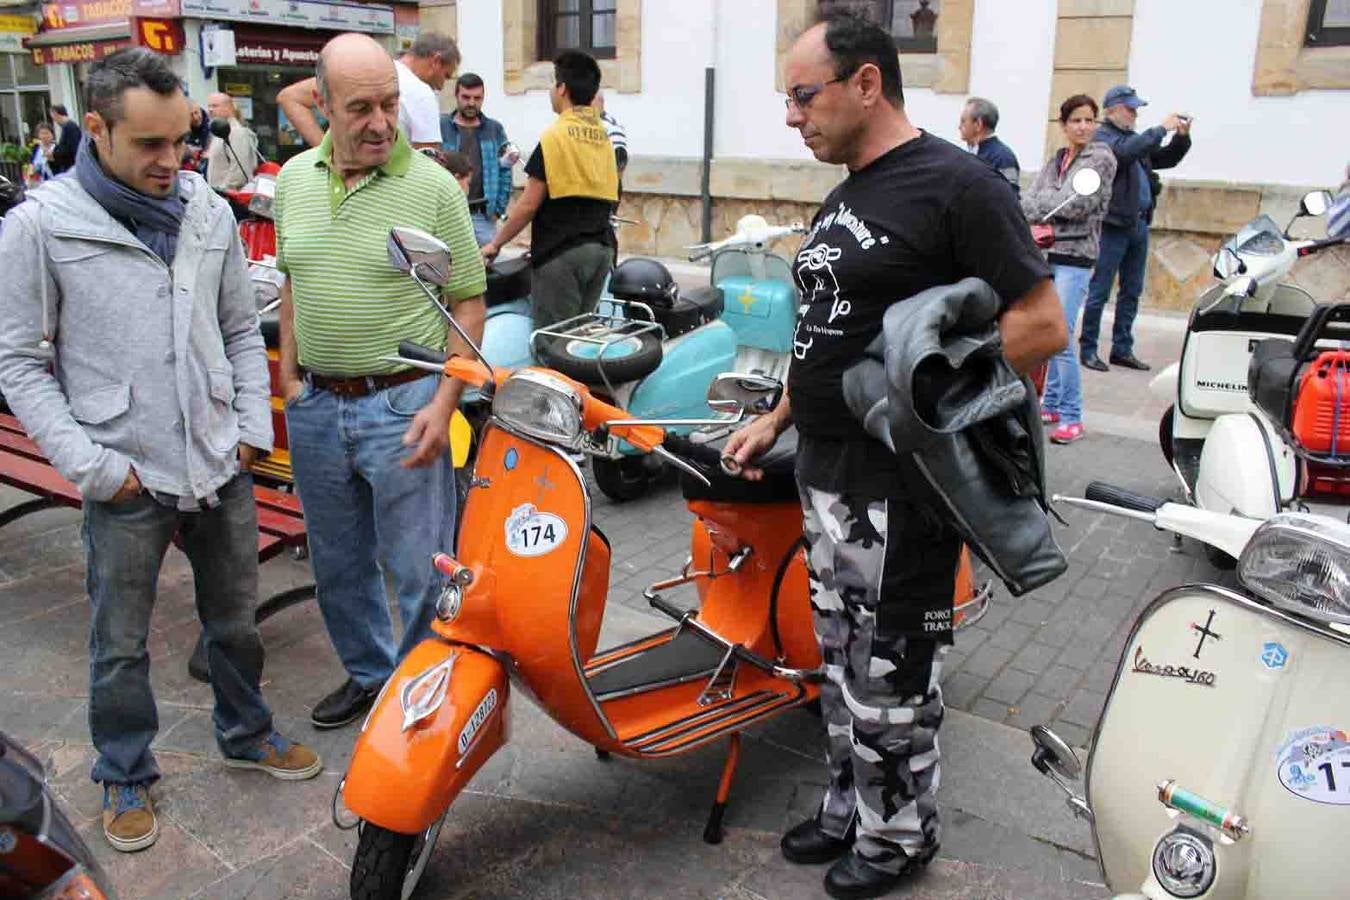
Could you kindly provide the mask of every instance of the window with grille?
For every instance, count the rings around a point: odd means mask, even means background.
[[[1305,47],[1350,46],[1350,0],[1311,0],[1308,23],[1305,39]]]
[[[614,58],[616,54],[616,34],[617,0],[541,0],[538,30],[539,59],[550,60],[563,50],[580,50],[598,58]]]
[[[823,14],[839,11],[849,12],[863,17],[889,30],[900,52],[915,53],[935,53],[937,49],[936,27],[941,10],[942,0],[819,0],[819,10]],[[1329,0],[1334,3],[1344,3],[1348,0]]]

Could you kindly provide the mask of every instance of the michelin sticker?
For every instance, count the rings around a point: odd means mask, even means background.
[[[1276,752],[1277,774],[1280,783],[1295,796],[1318,803],[1337,805],[1350,805],[1350,736],[1343,730],[1324,725],[1317,725],[1288,733]]]
[[[497,706],[497,691],[492,687],[483,699],[467,721],[458,738],[457,745],[459,754],[463,756],[472,743],[474,738],[488,717]]]
[[[507,548],[512,554],[523,557],[537,557],[552,552],[565,541],[568,533],[566,523],[557,515],[538,511],[534,505],[526,503],[516,507],[508,517],[505,526]]]

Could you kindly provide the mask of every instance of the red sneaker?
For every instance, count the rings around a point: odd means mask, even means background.
[[[1058,413],[1042,409],[1041,414],[1041,420],[1043,424],[1048,425],[1058,424],[1060,420],[1060,417]]]
[[[1053,430],[1049,437],[1052,442],[1058,444],[1068,444],[1077,441],[1085,436],[1085,430],[1081,423],[1073,423],[1071,424],[1063,424]]]

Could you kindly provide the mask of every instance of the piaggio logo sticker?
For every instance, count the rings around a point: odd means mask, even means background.
[[[1262,664],[1267,670],[1276,671],[1282,670],[1287,664],[1289,659],[1289,653],[1283,645],[1274,641],[1268,641],[1263,644],[1261,653],[1259,658]]]

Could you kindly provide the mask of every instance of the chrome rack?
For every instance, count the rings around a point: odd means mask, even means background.
[[[662,342],[665,338],[664,329],[657,321],[653,310],[647,304],[606,298],[601,300],[597,311],[580,314],[532,332],[530,336],[531,354],[538,360],[538,341],[542,336],[581,342],[600,346],[596,358],[602,381],[612,397],[616,392],[605,371],[606,353],[622,342],[654,331]],[[630,307],[646,314],[646,320],[630,317],[622,313]],[[611,311],[601,312],[599,307],[607,307]]]

